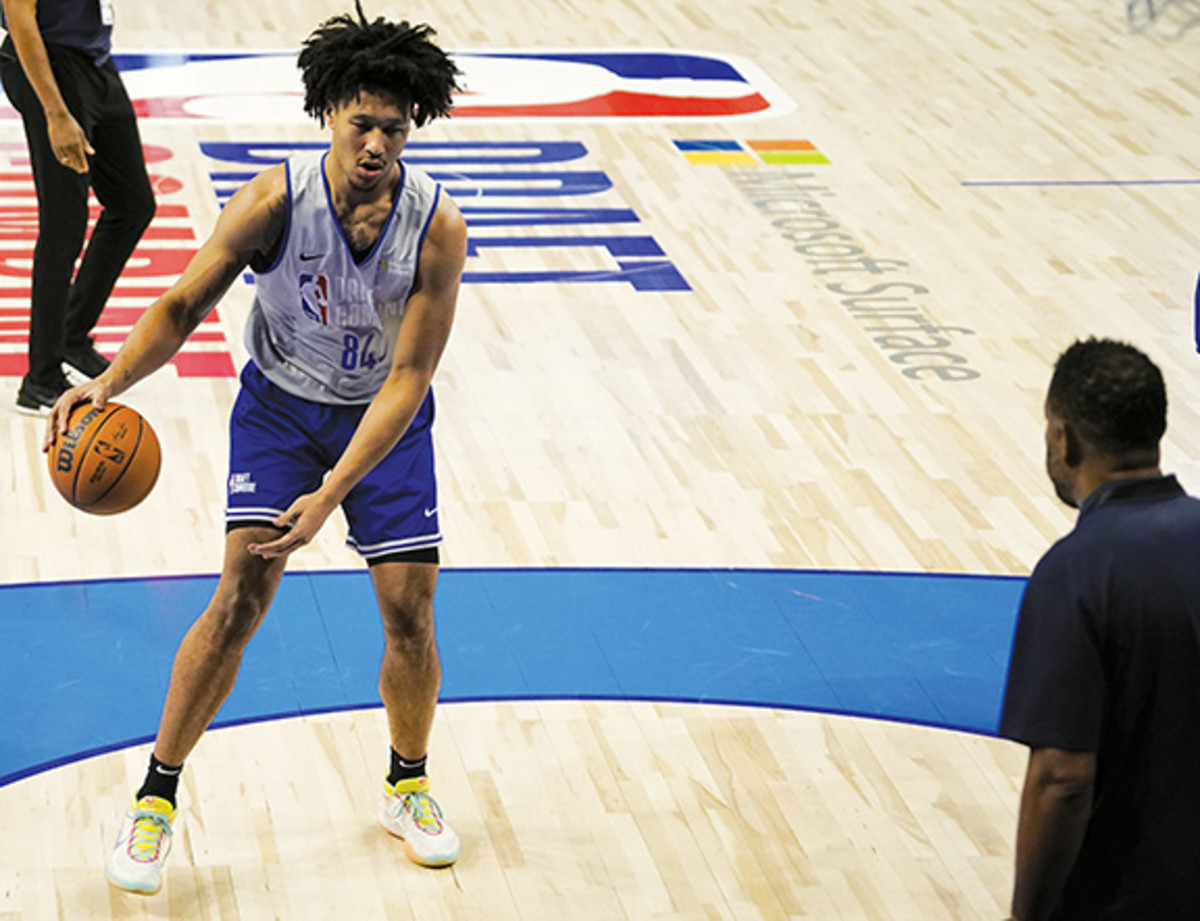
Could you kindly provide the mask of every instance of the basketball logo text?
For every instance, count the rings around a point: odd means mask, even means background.
[[[91,407],[81,418],[78,423],[67,431],[62,438],[56,457],[56,465],[59,472],[68,472],[73,469],[75,460],[75,452],[79,445],[79,440],[87,428],[101,411]]]
[[[126,456],[125,452],[114,444],[108,441],[102,440],[98,440],[93,447],[93,451],[102,456],[107,460],[117,465],[121,465],[125,462]]]

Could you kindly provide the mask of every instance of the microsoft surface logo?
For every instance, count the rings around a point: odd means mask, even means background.
[[[778,140],[752,140],[692,139],[674,141],[676,148],[684,154],[690,162],[700,165],[736,166],[771,165],[805,165],[828,164],[829,160],[819,151],[811,141],[794,139]]]

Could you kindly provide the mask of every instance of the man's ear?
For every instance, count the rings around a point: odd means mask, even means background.
[[[1085,451],[1085,446],[1076,426],[1067,422],[1062,422],[1062,436],[1065,441],[1062,457],[1067,465],[1072,468],[1079,466],[1083,462]]]

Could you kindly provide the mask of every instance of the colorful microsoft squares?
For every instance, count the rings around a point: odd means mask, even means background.
[[[772,165],[801,164],[808,165],[829,163],[828,159],[816,149],[810,141],[804,140],[754,140],[746,142],[748,146],[757,153],[763,163]]]
[[[744,142],[725,139],[674,140],[676,146],[692,163],[701,165],[744,166],[760,164],[775,165],[806,165],[829,164],[828,160],[809,140],[753,140]]]
[[[744,166],[755,165],[756,161],[753,155],[745,150],[738,141],[724,140],[675,140],[675,145],[687,158],[691,163],[701,165]]]

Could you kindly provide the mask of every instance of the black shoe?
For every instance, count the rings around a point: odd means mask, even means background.
[[[58,399],[60,395],[71,387],[65,376],[50,386],[35,384],[26,376],[21,383],[16,400],[17,410],[30,414],[42,416],[47,415]]]
[[[110,365],[110,361],[99,353],[90,341],[82,347],[67,348],[64,358],[64,363],[88,379],[94,379],[104,372]]]

